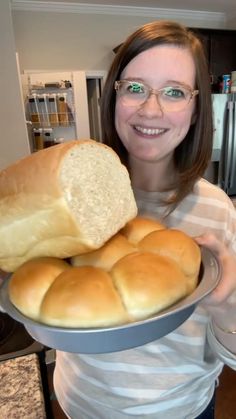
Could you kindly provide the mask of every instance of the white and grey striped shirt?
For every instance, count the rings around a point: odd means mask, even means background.
[[[204,308],[199,304],[193,314],[175,331],[160,339],[140,347],[124,351],[106,354],[88,355],[73,354],[58,352],[54,378],[54,384],[57,397],[63,409],[71,419],[124,419],[128,418],[161,419],[192,419],[199,415],[207,406],[213,394],[216,380],[220,373],[224,363],[236,369],[236,356],[227,351],[215,338],[212,331],[209,317]],[[208,231],[212,232],[236,253],[236,212],[230,200],[223,191],[206,181],[202,179],[196,183],[193,193],[186,197],[178,207],[163,221],[168,227],[177,228],[192,236],[197,236]],[[135,191],[136,198],[140,215],[146,215],[162,220],[164,208],[158,204],[161,195],[157,193],[148,193],[141,191]]]

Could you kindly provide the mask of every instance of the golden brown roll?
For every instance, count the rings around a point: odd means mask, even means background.
[[[9,285],[9,294],[11,302],[26,316],[39,321],[40,315],[40,308],[41,302],[45,294],[51,285],[60,273],[71,268],[69,264],[62,260],[56,258],[46,257],[38,258],[24,263],[12,276]]]
[[[118,233],[110,239],[106,244],[99,249],[82,255],[78,255],[70,259],[73,266],[80,266],[89,265],[101,268],[108,272],[116,262],[120,259],[128,254],[133,253],[137,249],[122,235]]]
[[[9,290],[10,301],[25,315],[43,323],[55,326],[84,328],[99,327],[107,327],[143,319],[160,312],[186,296],[197,287],[201,257],[200,248],[193,239],[181,231],[168,229],[158,222],[137,217],[129,226],[126,231],[127,237],[129,232],[129,239],[120,232],[115,235],[104,245],[100,249],[71,258],[71,263],[78,266],[73,267],[62,260],[51,258],[40,258],[27,262],[21,266],[11,278]]]
[[[156,220],[142,217],[135,217],[125,225],[125,227],[119,232],[122,234],[127,238],[130,243],[137,245],[142,239],[144,237],[151,232],[158,230],[161,230],[166,228],[164,225]]]
[[[150,253],[145,253],[139,252],[127,256],[123,258],[115,264],[111,271],[111,276],[119,293],[129,315],[135,319],[142,319],[160,311],[177,301],[186,295],[187,291],[187,279],[180,268],[175,261],[167,257],[162,256]]]
[[[48,291],[43,300],[41,308],[40,320],[48,324],[57,326],[74,327],[86,327],[111,326],[115,324],[126,323],[129,319],[128,313],[124,308],[120,298],[109,275],[101,269],[89,266],[83,267],[75,267],[68,271],[64,272],[57,277]]]
[[[191,292],[196,287],[198,279],[201,259],[201,254],[200,249],[196,242],[189,236],[180,230],[172,229],[166,229],[164,230],[156,231],[149,234],[139,242],[139,249],[143,251],[148,251],[168,257],[176,261],[189,280],[189,286],[188,291]]]

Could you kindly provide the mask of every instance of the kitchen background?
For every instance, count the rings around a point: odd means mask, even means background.
[[[0,55],[5,58],[1,62],[1,93],[5,100],[0,101],[0,119],[1,131],[0,154],[0,169],[31,152],[27,134],[29,127],[25,123],[25,114],[19,80],[19,75],[27,71],[31,73],[42,72],[65,72],[80,71],[97,73],[106,72],[114,55],[113,49],[122,42],[128,34],[143,23],[157,19],[170,19],[177,20],[191,27],[215,30],[221,29],[225,33],[233,34],[230,39],[224,38],[224,44],[215,49],[213,61],[224,62],[225,56],[230,55],[236,60],[236,46],[234,29],[236,31],[236,14],[233,0],[212,2],[198,1],[178,1],[178,10],[174,1],[145,1],[146,8],[141,1],[101,1],[108,4],[99,5],[100,1],[87,2],[68,2],[5,0],[0,3]],[[223,68],[218,68],[216,75],[223,74]],[[236,70],[236,63],[230,67],[230,71]],[[206,39],[211,44],[207,32]],[[158,8],[153,6],[158,3]]]
[[[1,76],[0,127],[1,131],[0,148],[0,170],[20,158],[32,152],[32,145],[29,141],[28,133],[34,131],[40,145],[40,135],[51,137],[51,133],[57,140],[73,135],[77,137],[97,136],[99,141],[99,127],[96,123],[99,106],[96,106],[105,76],[114,54],[113,49],[121,43],[126,36],[141,24],[157,19],[169,19],[176,20],[193,28],[200,28],[207,50],[213,72],[212,76],[213,90],[218,89],[218,76],[236,70],[236,15],[235,0],[198,0],[194,0],[132,1],[93,0],[92,4],[88,1],[78,2],[54,1],[1,0],[0,5],[0,56]],[[39,353],[41,373],[37,374],[40,389],[40,382],[43,381],[44,394],[49,410],[53,410],[53,418],[65,418],[53,396],[52,387],[52,375],[54,356],[45,363],[45,348],[33,341],[19,324],[7,322],[1,322],[0,327],[0,335],[1,361],[8,359],[6,365],[9,388],[12,392],[18,377],[9,383],[10,373],[14,371],[15,364],[26,347],[26,354]],[[217,394],[217,419],[232,419],[235,415],[235,372],[225,367]],[[226,96],[216,93],[216,141],[212,164],[209,168],[209,177],[214,178],[221,170],[219,156],[223,137],[222,131],[236,132],[236,126],[225,131],[222,117],[227,115]],[[40,121],[34,125],[26,124],[26,118],[32,123],[32,108],[34,101],[29,103],[29,99],[37,98],[39,106],[55,106],[61,95],[67,103],[67,113],[50,112],[51,119],[50,123]],[[25,386],[27,382],[32,382],[32,373],[29,377],[24,374]],[[28,361],[30,355],[26,355],[21,364]],[[58,127],[54,117],[60,119]],[[51,83],[61,83],[59,88]],[[235,103],[232,108],[235,119]],[[46,354],[46,358],[50,358],[50,350]],[[21,350],[17,357],[15,350]],[[31,408],[33,401],[27,402]],[[49,390],[47,381],[45,377],[49,379]],[[4,321],[4,313],[0,318]],[[45,417],[39,414],[37,418]]]

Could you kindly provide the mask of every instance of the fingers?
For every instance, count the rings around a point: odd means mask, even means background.
[[[218,257],[224,255],[227,250],[224,244],[216,238],[213,234],[209,233],[207,233],[200,236],[194,238],[197,243],[201,246],[205,246],[206,247],[210,250]]]
[[[204,305],[208,305],[217,306],[227,301],[231,294],[234,290],[235,286],[224,279],[224,281],[221,279],[216,287],[209,295],[205,297],[202,301]]]
[[[236,257],[227,249],[228,248],[211,233],[207,233],[203,235],[195,238],[196,242],[200,245],[207,247],[215,255],[219,262],[222,269],[222,272],[220,280],[217,286],[211,293],[211,294],[204,298],[203,303],[205,305],[211,305],[215,306],[223,303],[227,301],[232,293],[236,290]]]

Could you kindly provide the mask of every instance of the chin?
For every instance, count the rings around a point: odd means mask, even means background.
[[[157,162],[163,158],[155,151],[142,151],[138,152],[136,151],[135,153],[131,153],[135,159],[137,159],[144,162]]]

